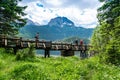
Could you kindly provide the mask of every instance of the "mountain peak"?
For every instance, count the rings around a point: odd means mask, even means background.
[[[30,19],[27,18],[27,24],[25,25],[41,25],[39,23],[35,22]]]
[[[65,17],[58,17],[51,19],[49,23],[47,24],[52,27],[53,26],[62,27],[67,25],[68,26],[74,26],[74,23],[72,21]]]

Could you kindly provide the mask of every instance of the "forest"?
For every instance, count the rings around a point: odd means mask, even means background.
[[[97,16],[99,24],[98,24],[94,30],[91,38],[90,43],[93,47],[89,49],[89,52],[94,51],[96,55],[83,59],[79,57],[74,56],[70,57],[54,57],[46,58],[39,56],[36,55],[35,50],[32,46],[29,48],[23,49],[18,51],[16,55],[14,55],[13,49],[2,48],[1,46],[0,51],[0,80],[120,80],[120,0],[99,0],[103,5],[97,9]],[[28,15],[23,11],[28,7],[26,6],[19,6],[18,3],[22,0],[1,0],[0,3],[0,34],[7,36],[15,36],[19,33],[19,29],[25,25],[26,23],[26,19],[22,17],[26,15]]]

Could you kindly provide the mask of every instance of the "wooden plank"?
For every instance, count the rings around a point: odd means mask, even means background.
[[[27,42],[28,47],[30,48],[30,42]]]
[[[57,51],[59,49],[57,44],[56,47]]]
[[[43,42],[43,47],[46,48],[45,42],[44,44]]]
[[[66,47],[67,51],[69,48],[67,44]]]
[[[7,39],[3,40],[5,41],[4,45],[7,46]]]

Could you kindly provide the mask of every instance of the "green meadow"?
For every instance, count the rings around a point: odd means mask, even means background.
[[[14,55],[10,53],[7,53],[3,50],[5,49],[0,49],[0,80],[120,80],[120,68],[119,66],[115,66],[112,64],[106,64],[100,60],[99,55],[82,60],[78,57],[72,56],[74,57],[54,57],[46,58],[38,56],[32,57],[34,58],[29,57],[23,58],[25,59],[18,60],[16,59],[16,55]]]

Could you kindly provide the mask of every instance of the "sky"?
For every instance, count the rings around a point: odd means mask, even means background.
[[[26,10],[25,9],[25,13],[27,13],[27,15],[25,17],[31,20],[36,23],[40,24],[41,25],[46,25],[50,20],[51,19],[59,16],[64,17],[66,17],[72,21],[73,21],[76,26],[81,26],[87,28],[92,28],[96,27],[98,22],[97,21],[97,8],[101,6],[101,3],[97,0],[21,0],[23,1],[19,3],[19,5],[24,6],[28,6]]]

